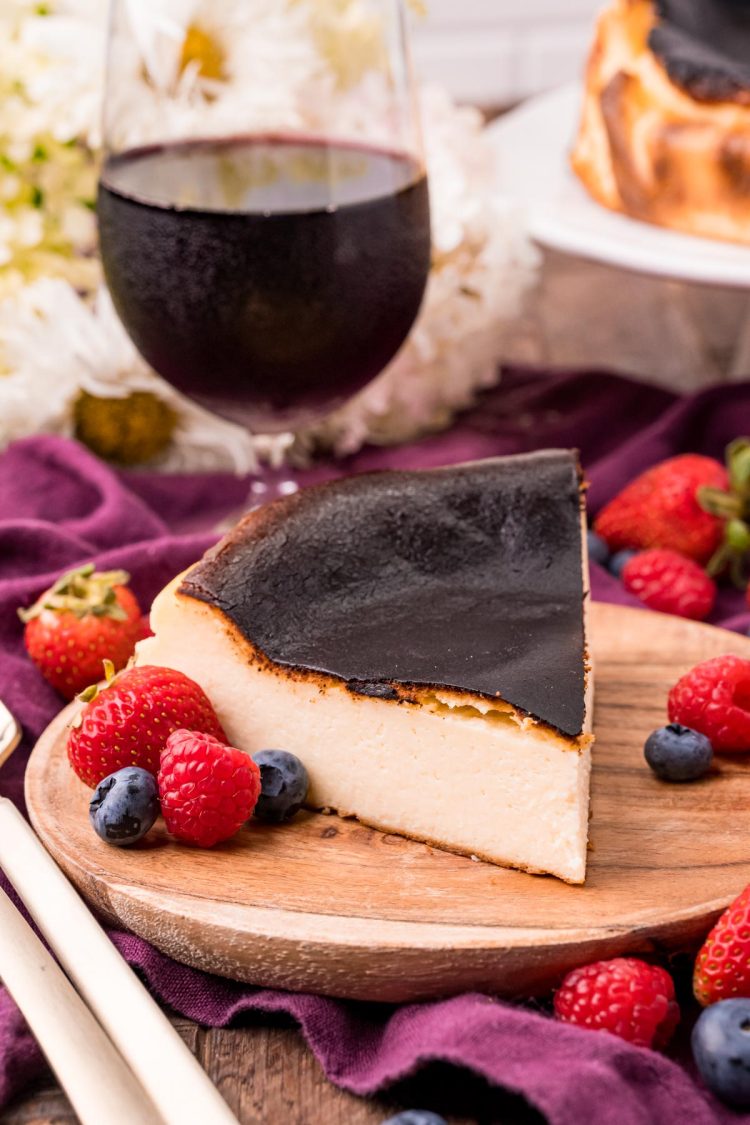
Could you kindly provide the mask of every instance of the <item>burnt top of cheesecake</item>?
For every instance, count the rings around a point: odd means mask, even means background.
[[[665,67],[671,81],[696,100],[704,102],[736,101],[744,104],[750,102],[750,3],[746,0],[655,0],[658,21],[650,33],[649,46]]]
[[[387,699],[397,697],[393,684],[448,688],[501,699],[571,737],[581,734],[584,724],[585,656],[582,611],[581,483],[577,457],[570,451],[547,451],[428,471],[370,473],[310,488],[250,514],[184,576],[179,592],[217,607],[260,652],[278,665],[325,673],[347,682],[352,691]]]

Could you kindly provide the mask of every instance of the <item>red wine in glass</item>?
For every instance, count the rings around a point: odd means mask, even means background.
[[[143,357],[170,383],[206,407],[263,433],[296,428],[335,409],[378,375],[399,350],[413,324],[424,293],[430,265],[430,226],[427,181],[422,167],[413,157],[377,148],[279,136],[192,140],[121,151],[108,159],[101,175],[98,204],[101,250],[107,282],[120,318]]]

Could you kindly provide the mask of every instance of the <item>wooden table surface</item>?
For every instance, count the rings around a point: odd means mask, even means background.
[[[232,1030],[201,1030],[188,1021],[176,1020],[176,1025],[216,1084],[240,1122],[255,1125],[376,1125],[403,1108],[429,1108],[444,1115],[451,1125],[544,1125],[544,1119],[516,1098],[500,1095],[470,1073],[435,1066],[376,1101],[359,1099],[330,1085],[296,1029],[279,1021],[272,1027],[267,1018]],[[42,1080],[30,1095],[0,1115],[3,1125],[73,1125],[77,1119],[51,1074]],[[108,1125],[103,1115],[101,1125]]]
[[[545,254],[538,288],[505,343],[507,360],[531,364],[600,367],[617,370],[686,391],[750,373],[749,304],[746,294],[647,278],[555,254]],[[466,1072],[434,1067],[376,1101],[364,1101],[338,1090],[328,1082],[294,1026],[278,1021],[271,1025],[266,1017],[229,1030],[202,1030],[185,1020],[175,1022],[241,1122],[270,1125],[375,1125],[400,1109],[418,1106],[442,1113],[454,1125],[467,1122],[535,1125],[544,1119],[517,1100],[490,1090],[485,1083]],[[25,1098],[0,1116],[4,1125],[41,1125],[74,1122],[76,1117],[49,1074]]]

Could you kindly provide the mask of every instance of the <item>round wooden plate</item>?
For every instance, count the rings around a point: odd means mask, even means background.
[[[229,843],[207,852],[180,846],[166,836],[161,821],[144,844],[131,850],[108,847],[93,834],[86,815],[90,792],[68,768],[65,751],[69,707],[50,726],[34,749],[25,778],[30,817],[42,841],[86,898],[105,918],[134,931],[179,961],[232,978],[263,985],[371,1000],[400,1001],[479,989],[507,995],[541,992],[574,963],[621,953],[686,947],[699,941],[719,911],[750,881],[750,763],[726,756],[711,777],[687,786],[657,782],[643,763],[642,748],[647,733],[664,723],[667,689],[692,663],[729,651],[750,658],[750,640],[733,633],[648,612],[594,604],[589,631],[597,674],[589,872],[585,887],[571,887],[551,877],[532,876],[452,854],[332,816],[304,812],[283,829],[253,825]]]

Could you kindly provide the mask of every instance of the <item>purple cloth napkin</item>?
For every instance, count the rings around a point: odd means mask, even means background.
[[[388,1008],[251,988],[177,965],[131,934],[111,935],[127,959],[144,973],[155,995],[178,1012],[207,1025],[225,1026],[246,1012],[284,1012],[298,1021],[308,1043],[331,1080],[362,1096],[376,1092],[434,1059],[467,1066],[498,1086],[523,1095],[555,1125],[678,1125],[710,1125],[750,1119],[730,1112],[709,1096],[682,1065],[658,1053],[631,1047],[607,1034],[595,1034],[556,1023],[540,1011],[471,994],[439,1002]],[[0,457],[0,695],[24,724],[25,742],[0,773],[0,791],[23,806],[22,782],[27,752],[61,704],[25,656],[16,608],[33,600],[63,569],[93,558],[100,567],[124,566],[132,575],[134,589],[145,606],[173,575],[197,558],[215,536],[210,528],[246,495],[247,483],[225,475],[166,476],[113,472],[72,442],[42,436],[19,442]],[[721,456],[725,445],[739,434],[750,433],[750,384],[718,387],[686,399],[606,373],[538,373],[514,369],[506,371],[502,385],[448,432],[399,449],[367,449],[344,464],[322,464],[303,475],[305,483],[347,473],[387,467],[425,467],[552,446],[578,446],[591,484],[589,500],[593,512],[640,470],[669,455],[686,450]],[[42,1059],[15,1006],[0,988],[0,1109],[40,1070]],[[750,616],[741,595],[726,591],[721,597],[713,619],[733,628],[748,628]],[[636,605],[615,580],[595,567],[592,579],[595,598]]]

